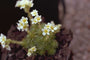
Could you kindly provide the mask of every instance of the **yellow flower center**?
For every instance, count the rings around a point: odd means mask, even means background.
[[[3,43],[5,40],[4,36],[2,39]]]
[[[20,25],[23,26],[23,23],[20,22]]]
[[[35,51],[35,48],[32,48],[32,51]]]
[[[25,24],[23,27],[24,29],[28,27],[26,26]]]
[[[52,25],[51,27],[52,31],[54,28]]]
[[[38,21],[34,20],[35,23]]]
[[[37,20],[40,20],[40,17],[37,17]]]
[[[23,22],[26,22],[26,19],[23,19]]]
[[[35,15],[36,15],[36,12],[32,13]]]
[[[51,26],[47,25],[46,27],[49,28]]]
[[[45,33],[49,32],[47,31],[49,30],[44,30]]]
[[[24,3],[21,7],[25,7]]]

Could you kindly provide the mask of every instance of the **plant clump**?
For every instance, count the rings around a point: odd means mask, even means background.
[[[48,23],[46,23],[42,22],[42,18],[41,18],[42,16],[38,14],[38,11],[36,9],[30,12],[30,8],[33,7],[34,4],[32,0],[20,0],[19,2],[18,0],[15,6],[16,7],[20,7],[20,9],[24,9],[25,13],[29,14],[28,15],[28,17],[26,17],[22,16],[22,17],[17,23],[17,29],[20,31],[25,31],[27,32],[27,36],[26,37],[21,40],[23,41],[19,41],[8,39],[7,39],[5,35],[1,34],[0,37],[0,42],[3,48],[5,48],[9,50],[11,50],[9,44],[11,43],[18,44],[25,48],[26,49],[28,49],[27,56],[35,55],[39,54],[40,55],[45,55],[47,53],[48,55],[52,55],[55,54],[56,50],[57,47],[58,49],[58,43],[55,39],[56,36],[54,35],[59,32],[60,32],[60,28],[61,26],[60,24],[56,25],[54,25],[56,24],[52,21]],[[28,19],[31,25],[29,27],[28,21]]]

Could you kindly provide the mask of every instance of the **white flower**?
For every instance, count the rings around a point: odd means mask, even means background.
[[[35,52],[36,51],[36,47],[35,46],[31,48],[30,51],[34,51]]]
[[[57,25],[56,26],[52,20],[51,25],[51,31],[53,32],[59,29],[60,29],[61,25],[59,24]]]
[[[30,25],[27,24],[17,23],[18,26],[17,27],[18,30],[21,31],[19,30],[23,31],[27,31],[28,30],[28,26]]]
[[[11,50],[9,45],[6,45],[6,36],[1,33],[0,38],[0,42],[3,48],[6,48],[7,50]]]
[[[20,30],[23,31],[27,31],[29,26],[28,23],[28,18],[26,17],[22,17],[19,21],[19,23],[17,23],[17,28],[20,32]]]
[[[41,16],[37,15],[37,16],[32,19],[31,18],[32,24],[36,24],[42,21]]]
[[[55,29],[56,29],[52,24],[50,28],[53,33]]]
[[[17,28],[19,31],[23,29],[23,23],[17,23]]]
[[[41,22],[42,21],[41,16],[38,15],[34,18],[39,22]]]
[[[32,11],[31,14],[33,16],[37,16],[38,15],[38,11],[36,9]]]
[[[5,46],[6,36],[2,34],[0,36],[0,42],[3,48],[5,48]]]
[[[35,46],[29,49],[28,48],[28,52],[27,55],[30,56],[31,56],[31,54],[37,50]]]
[[[27,56],[31,56],[32,54],[33,53],[29,52],[28,51]]]
[[[45,28],[50,29],[51,25],[51,23],[47,23],[46,25],[45,23]]]
[[[18,22],[23,22],[25,24],[26,23],[27,25],[28,21],[28,18],[23,16],[22,16],[21,20]]]
[[[28,31],[29,24],[28,26],[28,24],[24,24],[22,31],[25,31],[23,30]]]
[[[22,1],[17,1],[16,5],[14,6],[16,7],[20,7],[21,6],[20,3]]]
[[[51,23],[50,30],[53,32],[58,29],[58,28],[52,20]]]
[[[20,7],[20,9],[24,9],[26,6],[31,7],[33,7],[33,1],[31,0],[32,1],[28,0],[20,0],[22,1],[17,1],[16,5],[14,6],[16,7]]]
[[[0,42],[3,43],[6,41],[6,36],[1,33],[0,38]]]
[[[3,43],[1,42],[2,47],[5,48],[6,46],[5,42]]]
[[[57,27],[55,27],[55,25],[53,21],[50,22],[52,23],[48,23],[44,25],[46,26],[43,28],[46,28],[50,30],[51,32],[55,32],[53,31],[57,29]]]
[[[52,20],[50,23],[45,24],[45,27],[44,27],[46,30],[47,33],[47,29],[48,30],[52,32],[56,31],[56,30],[60,29],[61,25],[60,24],[56,25],[55,24]],[[44,32],[41,34],[45,35],[47,34]]]
[[[55,30],[60,29],[62,25],[60,24],[59,24],[55,26]]]
[[[42,34],[43,36],[47,35],[51,35],[49,33],[50,30],[46,28],[42,29],[43,33]]]
[[[34,24],[38,23],[38,21],[34,18],[35,19],[31,19],[33,25]]]

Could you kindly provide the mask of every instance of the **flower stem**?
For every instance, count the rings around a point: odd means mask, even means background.
[[[31,14],[29,13],[31,12],[26,13],[28,14],[29,20],[33,18]]]
[[[38,22],[39,26],[39,27],[41,31],[41,24],[39,23]]]
[[[32,18],[33,18],[29,11],[30,11],[30,8],[26,7],[24,10],[27,14],[29,18],[30,22]]]
[[[29,11],[31,10],[29,8],[26,13],[28,13],[26,14],[28,15],[30,22],[32,18],[33,18]]]
[[[23,42],[21,41],[19,41],[8,39],[7,42],[16,44],[23,45]]]
[[[30,32],[28,27],[27,33],[29,34]]]

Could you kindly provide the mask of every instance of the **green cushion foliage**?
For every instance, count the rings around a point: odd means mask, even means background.
[[[30,32],[23,40],[24,43],[23,44],[24,48],[28,48],[28,49],[34,46],[36,46],[37,50],[35,53],[35,54],[44,55],[45,55],[46,51],[48,54],[48,55],[52,55],[55,54],[56,50],[57,46],[58,48],[58,43],[55,39],[55,33],[50,33],[50,35],[43,36],[42,34],[42,30],[41,32],[42,27],[43,29],[45,25],[44,23],[41,23],[40,27],[41,26],[41,30],[39,27],[39,25],[37,24],[31,25],[30,30]]]

